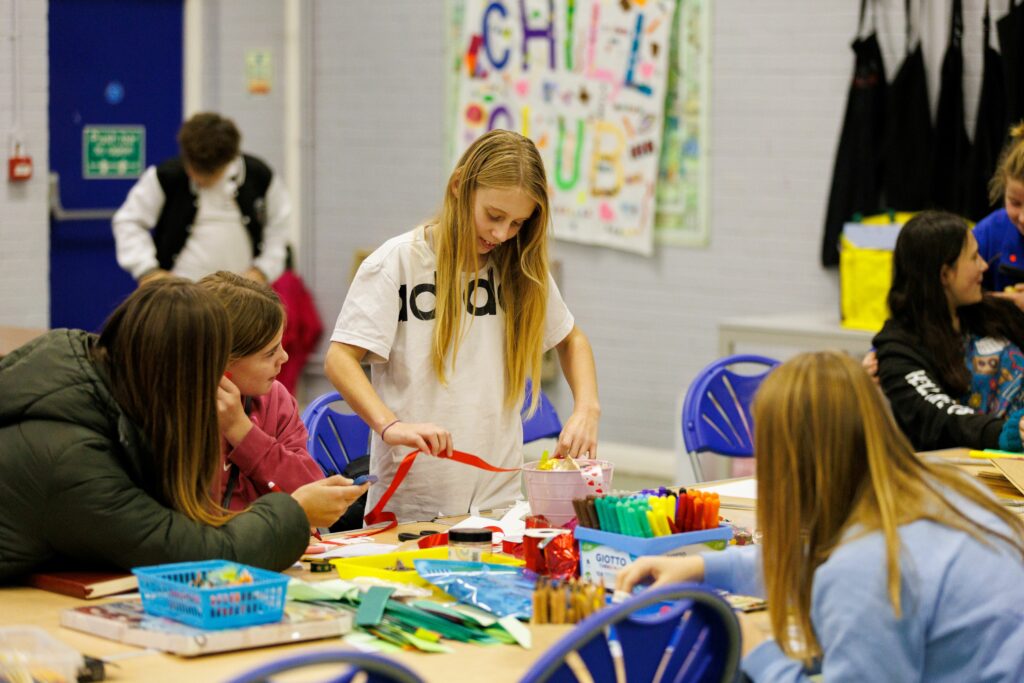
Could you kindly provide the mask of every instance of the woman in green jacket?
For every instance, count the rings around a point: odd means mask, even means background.
[[[155,282],[136,291],[111,315],[99,337],[80,330],[54,330],[0,360],[0,581],[9,581],[44,564],[104,564],[125,568],[162,563],[220,558],[280,570],[295,562],[307,546],[310,527],[332,523],[366,489],[338,476],[311,483],[292,492],[263,495],[244,511],[233,512],[220,507],[212,497],[221,459],[215,393],[227,363],[231,339],[227,314],[215,297],[187,280],[175,278]]]

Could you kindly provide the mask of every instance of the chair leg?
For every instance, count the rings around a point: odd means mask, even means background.
[[[695,452],[690,452],[689,454],[692,468],[696,483],[700,483],[704,481],[704,478],[701,464],[699,458],[699,453]]]

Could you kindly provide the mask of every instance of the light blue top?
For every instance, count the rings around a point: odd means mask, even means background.
[[[823,650],[822,671],[826,682],[842,681],[1017,682],[1024,681],[1024,562],[1004,545],[985,545],[968,534],[934,522],[921,520],[900,527],[903,618],[897,620],[887,594],[886,554],[883,535],[877,532],[843,543],[815,573],[812,591],[811,622]],[[733,546],[722,552],[704,554],[706,583],[735,593],[763,596],[760,546]],[[756,647],[742,662],[743,670],[756,682],[809,680],[801,662],[788,658],[772,639]],[[1006,529],[995,516],[964,502],[960,508],[989,528]]]

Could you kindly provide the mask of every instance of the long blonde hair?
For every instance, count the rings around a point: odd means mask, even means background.
[[[1009,140],[1000,154],[995,171],[988,185],[990,202],[997,205],[1003,203],[1007,180],[1013,180],[1024,183],[1024,120],[1009,128]]]
[[[220,468],[221,456],[216,407],[216,389],[227,364],[231,336],[226,311],[214,296],[193,283],[180,278],[165,278],[140,287],[109,316],[97,343],[97,356],[106,368],[115,400],[147,437],[153,454],[162,492],[170,506],[195,521],[215,526],[221,526],[235,515],[214,502],[210,491]]]
[[[433,366],[440,382],[446,382],[446,363],[450,355],[453,370],[464,331],[463,325],[470,299],[468,272],[476,279],[479,273],[476,230],[473,209],[476,192],[478,188],[520,189],[536,203],[535,211],[524,223],[515,237],[494,250],[490,255],[498,273],[500,285],[496,294],[505,314],[505,404],[510,407],[521,401],[527,378],[532,380],[531,412],[535,409],[540,389],[539,380],[548,289],[547,230],[550,216],[546,175],[541,157],[532,141],[516,133],[504,130],[494,130],[478,138],[462,155],[446,186],[442,208],[434,220],[437,259],[435,324],[432,351]]]
[[[231,272],[219,271],[202,278],[198,283],[200,287],[213,294],[227,310],[232,337],[230,360],[234,361],[259,352],[273,340],[285,322],[285,312],[278,294],[269,286]]]
[[[876,386],[856,361],[838,351],[802,354],[779,366],[765,379],[754,401],[755,444],[759,525],[764,533],[762,556],[766,595],[773,608],[770,617],[775,638],[786,653],[806,660],[820,655],[822,651],[811,624],[811,592],[814,573],[839,545],[847,531],[856,528],[857,533],[881,532],[886,543],[887,593],[897,618],[902,615],[898,526],[920,519],[932,520],[967,533],[987,544],[994,538],[1009,545],[1024,558],[1024,525],[952,465],[926,462],[919,458],[894,422]],[[980,526],[946,498],[948,491],[996,515],[1010,531],[1006,534]]]

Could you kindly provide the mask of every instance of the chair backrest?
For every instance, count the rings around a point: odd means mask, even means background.
[[[687,452],[692,453],[711,451],[722,455],[748,457],[753,456],[753,435],[751,406],[755,392],[765,377],[780,361],[757,355],[732,355],[711,363],[699,373],[687,391],[682,412],[682,430]],[[753,375],[737,374],[729,368],[738,364],[753,364],[763,367],[762,371]]]
[[[526,395],[521,412],[523,423],[523,442],[528,443],[543,438],[557,437],[561,433],[562,424],[549,398],[541,391],[539,396],[537,410],[532,416],[527,417],[531,387],[528,381]]]
[[[332,667],[331,673],[325,673],[323,678],[316,679],[330,683],[344,683],[355,680],[362,680],[368,683],[423,683],[423,679],[404,665],[379,655],[349,650],[334,649],[309,652],[284,657],[254,668],[230,679],[227,683],[266,683],[272,675],[288,672],[309,667],[319,667],[336,663],[349,665],[339,671]],[[301,679],[307,681],[308,677]]]
[[[658,682],[662,681],[701,682],[736,680],[739,668],[741,635],[737,617],[726,602],[707,588],[696,584],[677,584],[643,592],[620,604],[601,610],[581,622],[538,659],[522,678],[520,683],[575,683],[586,679],[573,672],[581,666],[585,667],[594,683],[612,683],[618,680]],[[624,677],[617,676],[617,671],[624,672]]]
[[[346,465],[353,459],[369,453],[372,433],[368,425],[357,415],[337,412],[329,406],[333,403],[343,401],[338,392],[331,391],[313,400],[303,412],[301,418],[308,431],[307,449],[327,475],[342,473]],[[527,418],[529,386],[521,412],[523,423],[523,442],[527,443],[541,438],[556,437],[561,433],[562,424],[549,398],[541,391],[537,409],[533,416]]]
[[[370,440],[372,433],[368,425],[357,415],[337,412],[330,407],[332,403],[343,401],[338,392],[333,391],[320,396],[308,405],[301,417],[308,431],[307,449],[327,476],[342,473],[349,462],[370,452]]]

